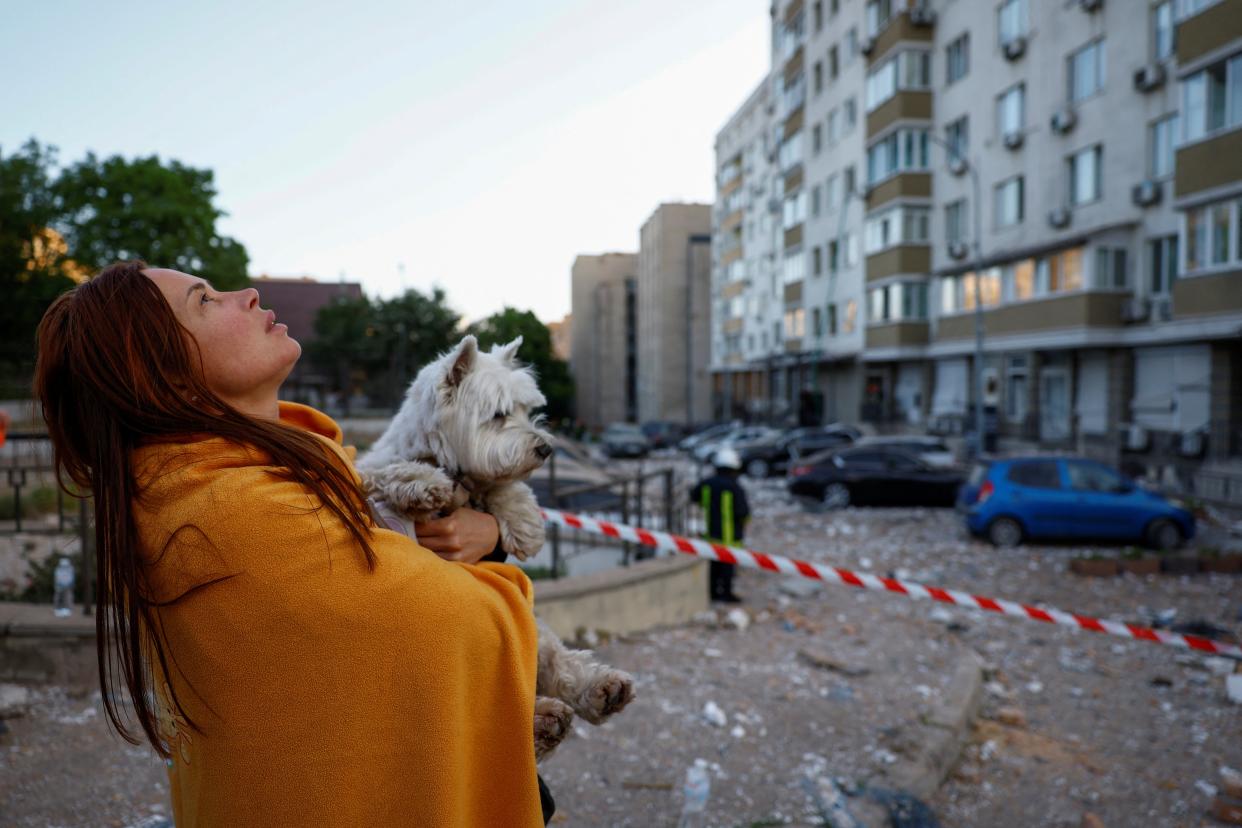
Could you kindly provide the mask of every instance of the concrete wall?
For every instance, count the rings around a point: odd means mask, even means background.
[[[576,258],[571,271],[570,368],[576,384],[577,417],[590,427],[603,427],[606,423],[626,420],[626,353],[627,343],[625,293],[625,280],[635,278],[637,255],[630,253],[608,253],[600,255],[581,255]]]
[[[535,614],[564,639],[572,640],[584,629],[621,634],[688,622],[694,615],[708,609],[707,562],[680,556],[675,558],[658,558],[640,562],[629,567],[609,570],[590,575],[552,581],[540,581],[535,584]]]
[[[709,358],[705,344],[710,337],[710,314],[707,309],[710,293],[710,254],[711,206],[704,204],[661,204],[641,228],[638,261],[638,420],[701,421],[709,416],[710,390],[705,369]],[[695,236],[704,237],[697,245],[692,242]],[[708,252],[695,252],[694,247],[706,248]],[[692,361],[696,355],[701,361],[696,364]]]

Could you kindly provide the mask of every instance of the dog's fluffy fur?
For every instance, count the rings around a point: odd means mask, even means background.
[[[382,517],[401,516],[400,528],[409,532],[412,522],[425,520],[450,512],[466,503],[497,518],[502,549],[523,561],[538,552],[544,541],[544,523],[532,491],[523,481],[551,454],[551,439],[531,412],[546,403],[530,370],[517,364],[515,355],[522,338],[482,353],[474,337],[466,336],[459,345],[422,369],[409,388],[401,408],[383,435],[356,464],[369,496]],[[625,706],[633,697],[633,679],[627,674],[597,663],[588,651],[569,650],[552,631],[540,623],[535,716],[536,756],[542,760],[568,733],[574,713],[596,725]]]

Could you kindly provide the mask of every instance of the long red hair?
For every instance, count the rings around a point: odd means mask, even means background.
[[[309,488],[323,505],[347,525],[372,570],[376,560],[368,539],[373,525],[364,498],[336,456],[311,434],[276,422],[255,419],[233,409],[206,386],[195,340],[178,321],[156,284],[142,273],[144,261],[117,262],[54,300],[39,325],[34,391],[54,445],[57,470],[94,495],[98,602],[96,617],[98,668],[108,720],[129,743],[140,743],[119,716],[116,688],[123,681],[139,723],[152,747],[167,759],[170,751],[160,736],[150,691],[153,683],[151,652],[166,677],[169,659],[159,631],[156,609],[144,580],[140,542],[131,507],[137,492],[131,454],[142,443],[176,441],[192,434],[212,434],[260,449],[291,479]],[[198,730],[189,718],[173,690],[172,704]]]

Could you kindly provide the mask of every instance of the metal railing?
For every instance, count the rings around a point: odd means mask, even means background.
[[[4,446],[0,448],[0,498],[11,498],[12,508],[11,516],[0,517],[0,537],[31,536],[77,536],[80,552],[76,569],[76,583],[83,585],[83,614],[93,615],[95,596],[94,567],[93,502],[88,492],[84,497],[68,496],[58,484],[51,443],[46,432],[14,432],[8,434]],[[54,520],[39,520],[53,514],[34,509],[33,492],[49,488],[55,491]]]

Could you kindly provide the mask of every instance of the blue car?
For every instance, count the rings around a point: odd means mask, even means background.
[[[957,506],[972,534],[987,537],[995,546],[1010,547],[1029,539],[1084,539],[1141,542],[1162,550],[1172,550],[1195,535],[1195,517],[1179,505],[1142,488],[1104,464],[1082,458],[1034,456],[980,462],[958,493]]]

